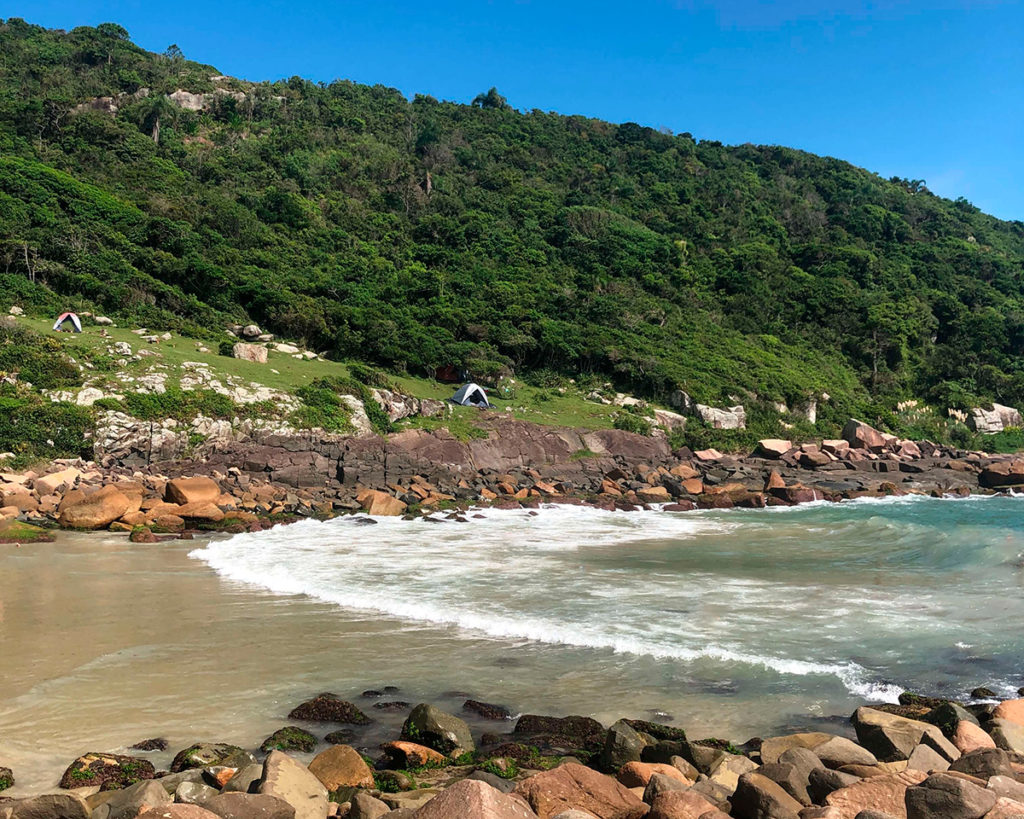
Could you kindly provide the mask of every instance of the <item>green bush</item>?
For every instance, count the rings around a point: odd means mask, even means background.
[[[175,419],[179,421],[189,421],[200,415],[217,419],[232,419],[237,413],[237,408],[231,399],[227,396],[212,390],[191,390],[183,391],[175,387],[169,387],[164,394],[130,393],[125,395],[122,403],[127,413],[141,420],[154,421],[168,419]]]
[[[614,416],[613,423],[614,428],[638,434],[647,436],[651,435],[653,428],[650,422],[644,418],[636,414],[628,412],[619,412]]]
[[[0,321],[0,372],[18,373],[19,380],[28,382],[40,389],[51,389],[75,387],[81,385],[82,377],[78,368],[65,354],[61,345],[57,340],[17,326],[12,320]]]
[[[91,457],[93,447],[87,437],[93,426],[94,416],[91,409],[61,402],[54,402],[40,396],[6,386],[0,388],[0,451],[12,451],[17,457],[16,465],[27,463],[36,458],[47,459],[73,457]]]
[[[301,387],[295,393],[304,404],[292,414],[291,422],[296,426],[303,429],[320,428],[330,432],[349,433],[356,431],[351,421],[352,409],[340,399],[337,391],[317,381],[312,384]]]
[[[370,387],[392,391],[398,391],[394,383],[384,372],[362,364],[356,363],[350,363],[348,366],[349,371],[355,380],[362,384]]]

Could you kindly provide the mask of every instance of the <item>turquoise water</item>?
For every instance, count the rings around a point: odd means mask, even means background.
[[[650,676],[655,685],[684,686],[746,698],[778,691],[831,701],[894,700],[902,689],[960,697],[981,683],[1009,695],[1024,683],[1024,637],[1017,626],[1024,614],[1024,506],[1014,497],[958,501],[911,498],[762,510],[695,513],[610,513],[575,507],[549,507],[534,515],[524,511],[488,511],[470,523],[382,520],[364,527],[352,519],[302,524],[215,543],[194,553],[222,575],[280,593],[305,594],[336,605],[340,612],[372,612],[401,622],[440,627],[469,638],[481,637],[558,656],[570,667],[612,665]]]

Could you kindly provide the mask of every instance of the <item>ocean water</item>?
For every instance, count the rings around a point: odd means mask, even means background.
[[[567,506],[517,511],[481,510],[468,521],[345,518],[193,543],[131,544],[122,536],[62,534],[54,544],[0,547],[0,762],[15,769],[20,794],[52,786],[70,761],[85,751],[121,751],[142,738],[165,736],[171,751],[150,757],[165,767],[174,751],[198,740],[227,741],[254,748],[306,697],[327,689],[356,701],[375,721],[353,741],[369,751],[396,734],[405,713],[377,711],[361,691],[396,684],[405,702],[431,701],[457,714],[465,697],[505,704],[515,712],[591,715],[607,724],[622,716],[661,720],[686,728],[691,736],[719,736],[739,742],[788,730],[817,729],[848,733],[848,715],[863,702],[895,700],[902,690],[961,697],[980,684],[1010,696],[1024,683],[1024,506],[1019,498],[944,500],[906,498],[778,509],[696,513],[610,512]],[[476,730],[507,731],[512,725],[475,723]]]

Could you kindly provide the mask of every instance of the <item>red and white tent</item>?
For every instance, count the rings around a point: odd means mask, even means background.
[[[61,331],[65,322],[70,322],[74,332],[78,333],[82,333],[82,326],[81,321],[75,313],[71,312],[64,312],[59,317],[53,326],[53,331]]]

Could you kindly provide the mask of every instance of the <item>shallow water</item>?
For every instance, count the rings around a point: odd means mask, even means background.
[[[399,685],[401,699],[457,709],[465,695],[532,712],[590,714],[605,722],[664,711],[693,735],[717,735],[740,741],[782,729],[826,725],[832,731],[863,700],[893,700],[903,688],[960,696],[981,683],[1010,695],[1024,682],[1022,642],[1024,523],[1018,498],[954,501],[915,499],[707,513],[610,513],[575,507],[550,507],[538,512],[488,510],[471,523],[383,520],[364,526],[355,518],[310,522],[198,544],[134,545],[116,537],[65,535],[56,544],[0,548],[0,763],[14,767],[21,791],[50,786],[75,755],[88,750],[117,750],[145,737],[166,735],[175,750],[201,738],[257,746],[301,699],[324,689],[352,698],[380,723],[356,740],[368,748],[398,728],[402,714],[381,714],[358,696],[364,688]]]

